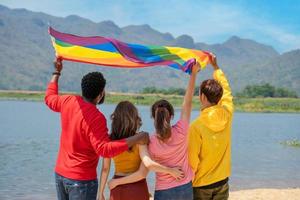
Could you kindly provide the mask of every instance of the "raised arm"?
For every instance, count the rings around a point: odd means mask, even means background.
[[[67,100],[70,97],[66,95],[61,96],[59,95],[58,94],[58,82],[62,68],[63,68],[62,61],[60,58],[57,58],[55,62],[54,60],[54,67],[55,71],[52,73],[52,77],[50,82],[48,85],[44,99],[47,106],[52,110],[56,112],[60,112],[63,102]]]
[[[111,159],[107,158],[104,158],[102,162],[102,168],[100,178],[99,177],[100,183],[98,187],[97,198],[97,200],[105,200],[104,192],[105,188],[105,187],[110,170],[111,163]]]
[[[55,71],[51,74],[53,75],[50,82],[54,82],[58,83],[58,81],[61,71],[63,67],[62,60],[61,58],[56,58],[55,62],[54,60],[54,65]]]
[[[223,106],[226,107],[229,112],[233,113],[234,107],[233,102],[233,98],[230,86],[228,81],[225,75],[221,69],[219,67],[217,63],[217,60],[215,55],[212,55],[212,59],[211,64],[214,69],[214,71],[213,75],[214,79],[218,81],[221,85],[223,89],[223,95],[221,99],[218,104]]]
[[[182,106],[181,114],[180,119],[184,120],[184,121],[188,122],[190,121],[190,117],[192,108],[192,100],[194,92],[195,83],[197,74],[200,69],[199,63],[197,63],[193,66],[192,71],[192,73],[191,73],[189,81],[184,98]]]

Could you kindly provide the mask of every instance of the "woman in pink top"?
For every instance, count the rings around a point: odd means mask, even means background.
[[[161,164],[167,166],[177,166],[181,168],[185,175],[185,177],[179,181],[169,176],[160,173],[156,173],[156,179],[154,200],[192,200],[193,198],[192,183],[193,173],[188,161],[188,129],[192,107],[192,100],[196,78],[199,67],[197,65],[193,67],[192,72],[186,92],[183,103],[180,118],[175,125],[171,126],[170,122],[174,115],[174,110],[172,105],[166,100],[160,100],[152,105],[151,111],[154,122],[156,133],[151,136],[148,149],[152,159]]]
[[[188,161],[188,129],[192,107],[192,101],[197,73],[200,68],[198,63],[193,66],[188,85],[184,98],[180,118],[178,122],[175,125],[171,126],[171,120],[174,116],[174,110],[172,105],[166,100],[160,100],[153,104],[151,108],[152,116],[154,120],[155,132],[151,137],[148,149],[152,159],[160,164],[170,167],[180,167],[186,176],[183,179],[177,180],[169,175],[160,173],[156,173],[156,180],[154,200],[192,200],[193,196],[192,183],[193,173]],[[124,184],[128,182],[135,181],[143,176],[142,169],[124,178],[116,180],[114,179],[109,183],[110,189],[120,184]]]

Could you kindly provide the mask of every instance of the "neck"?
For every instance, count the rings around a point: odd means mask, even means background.
[[[201,107],[201,111],[205,109],[216,105],[217,104],[208,103],[204,103]]]
[[[96,99],[92,100],[86,99],[88,98],[83,97],[84,101],[85,101],[94,105],[97,105],[97,100]]]

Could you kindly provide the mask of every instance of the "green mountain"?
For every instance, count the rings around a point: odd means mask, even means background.
[[[235,73],[234,82],[242,84],[240,85],[240,89],[244,87],[249,83],[243,81],[251,78],[251,84],[258,84],[269,83],[274,86],[279,87],[284,87],[296,91],[299,96],[300,92],[300,49],[284,53],[266,61],[255,64],[249,64],[243,65],[244,69],[243,74],[242,72],[239,76]]]
[[[41,12],[34,12],[24,9],[11,9],[0,5],[0,72],[2,76],[0,80],[0,89],[44,90],[52,72],[52,62],[54,58],[54,51],[47,30],[49,24],[60,31],[79,35],[90,36],[99,35],[112,37],[126,42],[157,45],[162,45],[177,46],[207,50],[214,52],[217,56],[220,64],[230,79],[234,91],[236,92],[243,88],[245,85],[266,82],[276,86],[289,87],[300,94],[299,77],[300,75],[299,66],[300,61],[299,50],[292,51],[281,55],[270,46],[262,44],[248,39],[244,39],[234,36],[223,43],[210,45],[202,42],[195,42],[192,37],[185,35],[175,37],[168,33],[162,33],[152,28],[148,25],[132,25],[124,27],[120,27],[111,21],[105,21],[97,23],[92,21],[75,15],[71,15],[64,18],[52,16]],[[179,71],[171,69],[165,66],[141,69],[123,69],[103,67],[85,64],[68,62],[66,60],[60,84],[62,90],[79,91],[81,78],[87,72],[98,70],[103,72],[108,82],[108,90],[112,91],[133,92],[140,91],[145,87],[152,86],[164,88],[173,87],[185,87],[188,77],[187,75]],[[212,69],[208,68],[201,73],[199,81],[209,77]]]

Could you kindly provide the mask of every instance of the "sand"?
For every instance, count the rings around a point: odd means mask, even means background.
[[[300,188],[296,188],[298,189],[256,189],[246,190],[236,191],[230,192],[230,196],[229,200],[300,200]]]
[[[300,200],[300,188],[295,188],[297,189],[256,189],[246,190],[234,191],[230,192],[230,195],[229,200]],[[55,200],[56,198],[56,194],[50,194],[52,195],[46,194],[36,194],[34,195],[21,195],[17,198],[4,198],[2,199],[7,199],[28,200],[42,200],[40,199]],[[149,199],[152,200],[154,199]]]
[[[296,188],[298,189],[256,189],[246,190],[236,191],[230,192],[230,195],[229,200],[300,200],[300,188]],[[149,199],[152,200],[154,199]]]

